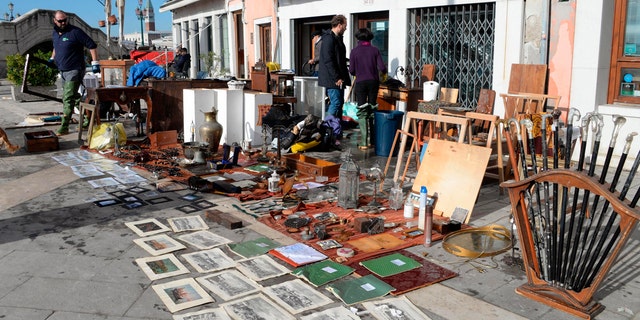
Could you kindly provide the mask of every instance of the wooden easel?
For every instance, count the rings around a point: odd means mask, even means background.
[[[459,132],[457,140],[458,143],[463,143],[465,139],[468,121],[464,118],[411,111],[407,113],[403,129],[398,129],[396,133],[396,138],[394,138],[394,147],[398,136],[401,137],[396,166],[393,179],[400,182],[401,187],[404,181],[411,156],[410,154],[405,167],[401,180],[398,180],[408,137],[414,138],[411,147],[411,152],[416,151],[416,166],[418,170],[420,166],[418,154],[420,153],[419,148],[423,141],[427,141],[430,139],[442,139],[442,133],[437,124],[444,125],[448,124],[460,126]],[[394,149],[392,149],[388,158],[384,173],[384,177],[387,174],[390,162],[393,155]],[[427,125],[423,130],[419,130],[418,121],[427,121]]]

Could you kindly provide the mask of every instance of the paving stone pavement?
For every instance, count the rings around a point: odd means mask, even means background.
[[[59,164],[51,157],[79,150],[75,134],[61,137],[60,150],[55,152],[29,153],[22,149],[12,156],[0,149],[0,319],[172,319],[172,315],[152,289],[152,285],[169,281],[174,278],[150,281],[133,260],[150,255],[132,242],[137,237],[124,223],[153,217],[161,221],[184,214],[174,208],[187,202],[178,198],[186,191],[162,193],[173,201],[129,210],[118,206],[98,208],[91,202],[99,189],[93,189],[86,178],[79,178],[67,167]],[[573,316],[516,294],[514,289],[527,281],[521,266],[511,264],[512,250],[491,258],[469,259],[456,257],[444,250],[439,241],[430,247],[416,246],[409,250],[428,260],[458,273],[458,277],[404,294],[432,319],[574,319]],[[640,290],[640,236],[636,230],[621,257],[594,298],[606,307],[597,319],[637,319],[640,307],[637,301]],[[45,129],[55,131],[55,127],[12,128],[30,113],[60,110],[60,104],[46,101],[22,103],[11,100],[6,82],[0,82],[0,127],[5,128],[12,142],[24,145],[23,133]],[[470,225],[477,226],[497,224],[509,227],[509,199],[500,193],[496,182],[488,181],[481,188]],[[248,215],[238,214],[246,226],[232,231],[214,223],[209,223],[210,230],[235,242],[240,242],[266,236],[284,244],[295,243],[292,239],[263,225]],[[358,133],[352,130],[347,145],[351,146],[356,161],[364,168],[377,161],[383,168],[387,158],[375,156],[372,150],[363,152],[354,147]],[[339,151],[309,155],[339,162]],[[215,296],[217,302],[201,307],[190,308],[177,314],[216,306],[223,300]],[[204,198],[215,203],[227,199],[220,195],[204,194]],[[294,278],[288,275],[261,283],[266,286]],[[321,292],[333,300],[329,307],[343,304],[321,287]],[[361,193],[371,193],[372,184],[362,183]],[[138,185],[153,190],[151,180]],[[384,189],[389,190],[391,182],[387,179]],[[634,193],[639,183],[637,178],[634,182]],[[371,315],[363,315],[361,319],[372,319]],[[191,269],[193,277],[201,276]],[[407,175],[415,178],[415,170]],[[138,174],[150,178],[145,171]]]

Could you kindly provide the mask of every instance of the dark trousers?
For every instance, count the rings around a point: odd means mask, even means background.
[[[364,105],[366,103],[373,105],[377,105],[377,97],[379,86],[379,80],[368,80],[360,81],[356,80],[354,91],[357,104],[360,106]]]

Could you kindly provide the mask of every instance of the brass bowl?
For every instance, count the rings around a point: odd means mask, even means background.
[[[193,141],[195,142],[186,142],[182,144],[183,150],[183,151],[185,158],[189,160],[193,160],[196,151],[201,151],[205,154],[208,148],[208,144],[209,143]]]

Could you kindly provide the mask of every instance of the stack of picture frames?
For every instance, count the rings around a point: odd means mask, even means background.
[[[397,319],[395,315],[402,314],[404,319],[428,319],[425,314],[405,297],[381,298],[396,289],[371,275],[357,277],[353,275],[355,268],[343,265],[316,254],[314,259],[299,259],[295,254],[315,249],[303,244],[284,245],[256,233],[254,239],[235,242],[212,232],[206,221],[199,214],[169,218],[162,222],[154,217],[125,223],[138,237],[132,240],[149,255],[134,260],[151,282],[151,287],[175,319],[301,319],[305,320],[334,319],[361,319],[347,307],[358,303],[377,319]],[[269,253],[278,251],[290,261],[303,261],[295,267]],[[392,263],[398,259],[408,264],[411,258],[388,257],[385,261]]]

